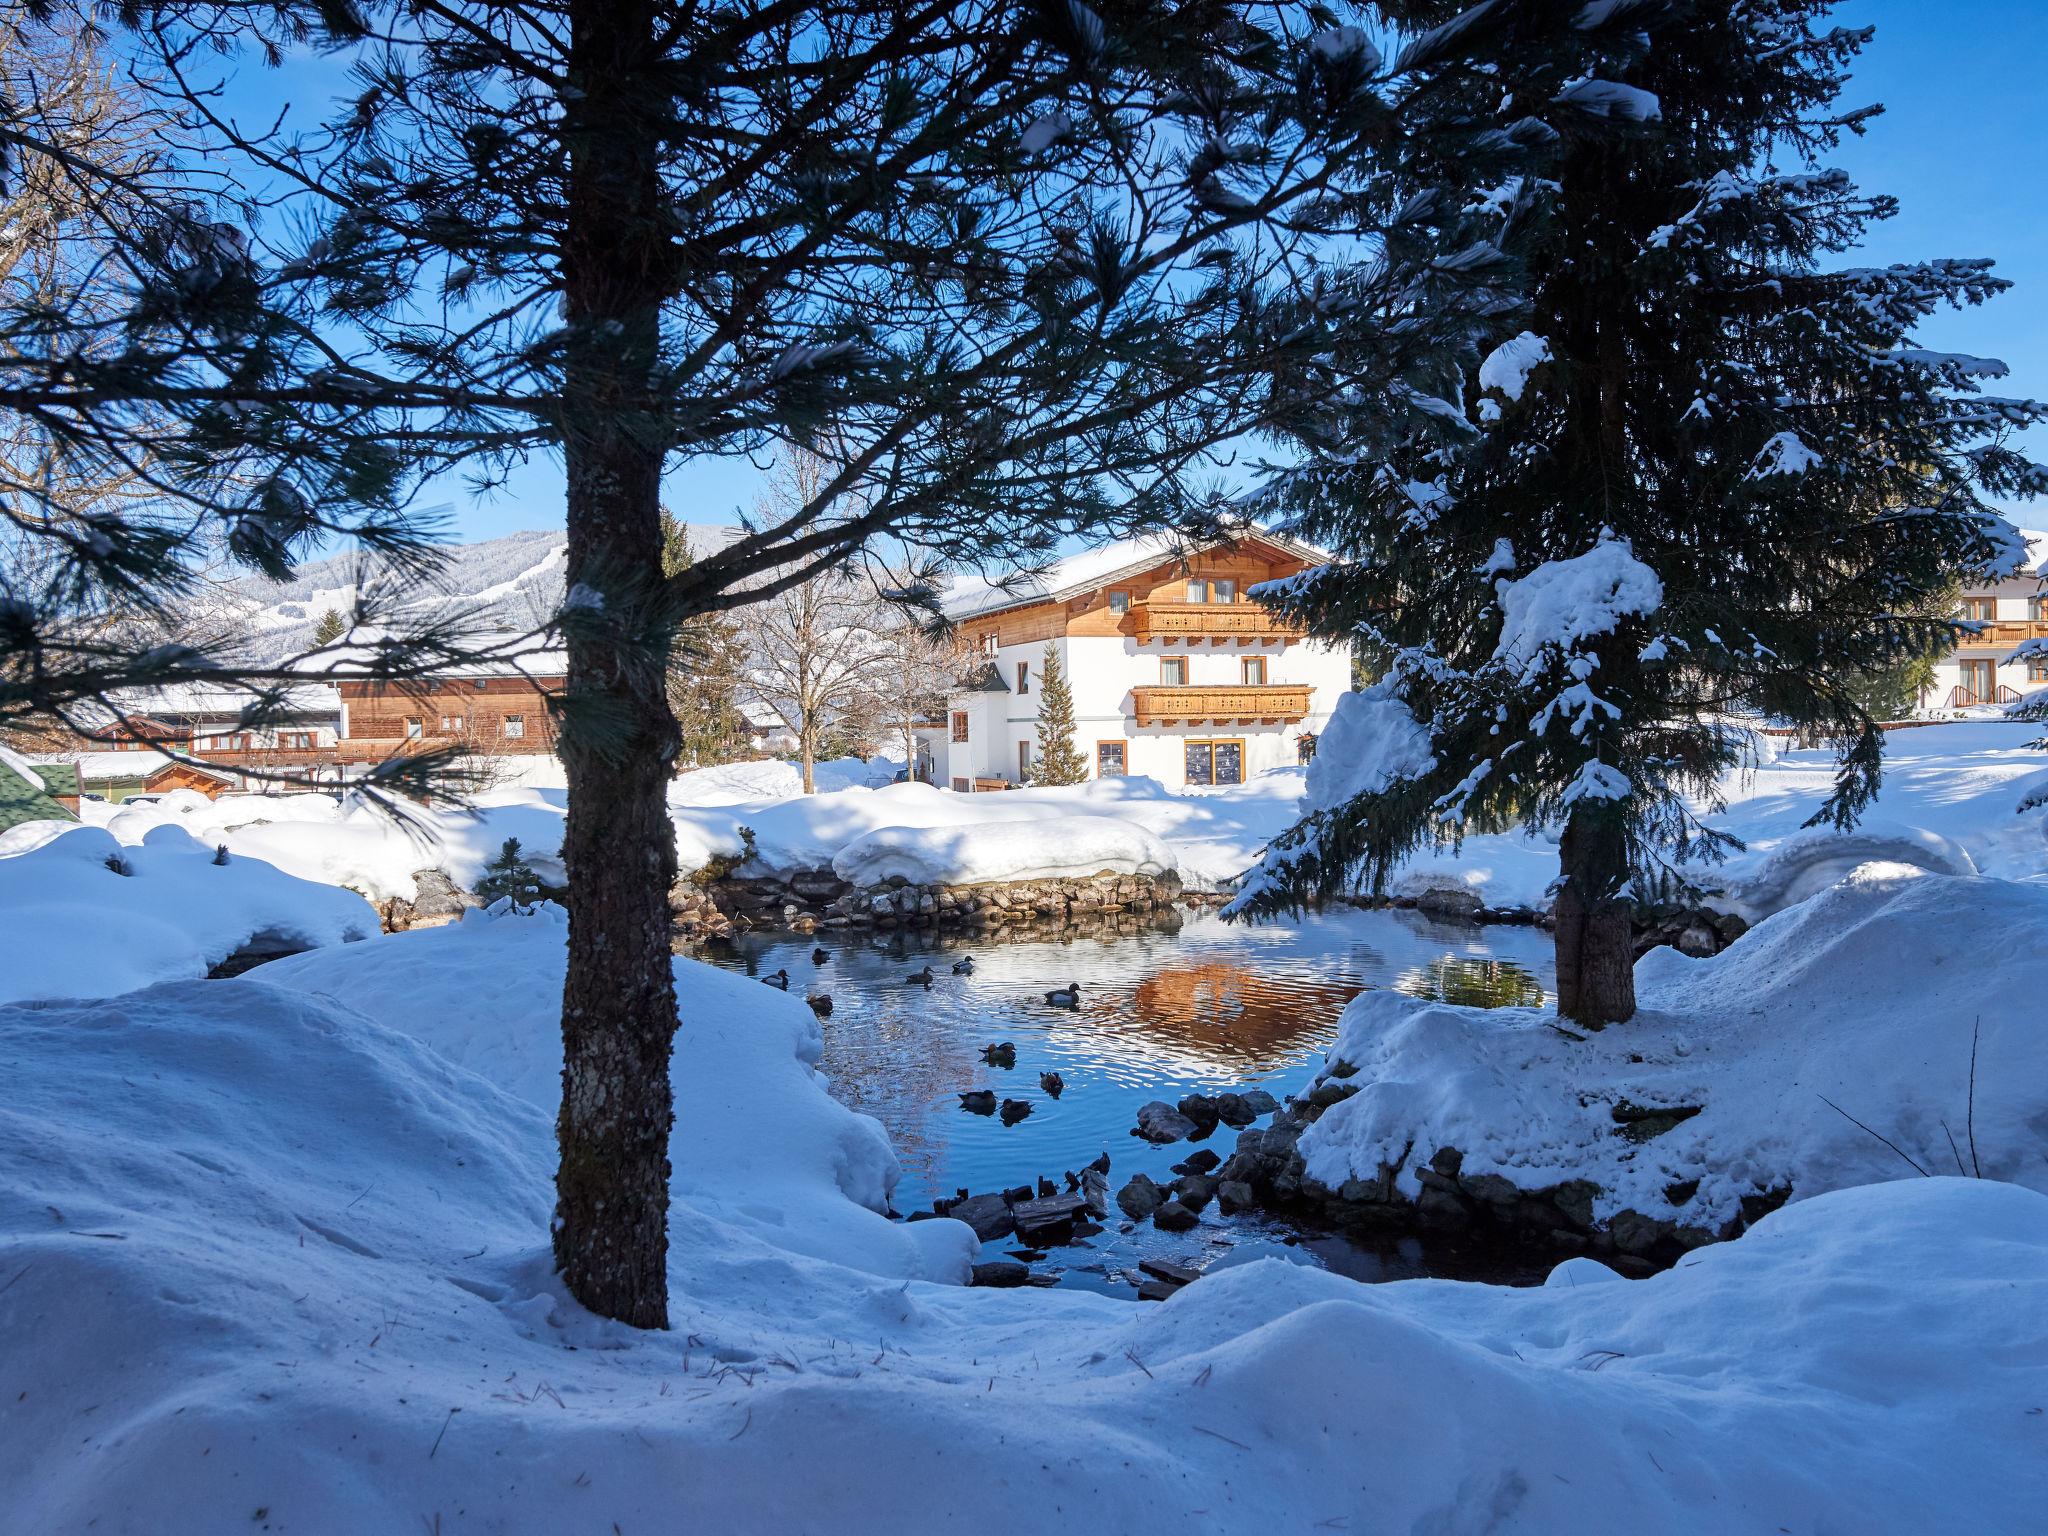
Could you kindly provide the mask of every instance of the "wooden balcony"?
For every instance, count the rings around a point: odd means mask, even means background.
[[[1213,646],[1229,644],[1275,646],[1302,639],[1306,629],[1255,603],[1154,602],[1136,603],[1129,612],[1128,629],[1141,643],[1156,640],[1169,645],[1178,642],[1193,646],[1205,640]]]
[[[1273,684],[1253,686],[1140,686],[1132,689],[1135,717],[1139,726],[1167,726],[1183,724],[1278,724],[1298,722],[1307,716],[1312,686],[1298,684]]]
[[[1980,626],[1975,635],[1960,635],[1957,640],[1957,649],[2009,648],[2031,640],[2048,639],[2048,620],[1984,620],[1975,622]]]

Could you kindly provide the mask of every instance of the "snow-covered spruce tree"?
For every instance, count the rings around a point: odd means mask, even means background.
[[[1035,775],[1039,784],[1058,786],[1081,784],[1088,778],[1088,764],[1076,745],[1076,724],[1071,689],[1065,677],[1058,645],[1049,642],[1044,648],[1039,689]]]
[[[488,863],[477,884],[475,895],[487,906],[501,900],[509,900],[512,912],[523,914],[530,913],[542,898],[543,892],[538,877],[524,857],[517,838],[507,838],[497,856]]]
[[[1489,50],[1503,17],[1568,12],[1491,0],[1393,59],[1318,3],[1229,0],[974,0],[944,7],[594,0],[162,0],[119,7],[208,167],[251,167],[265,192],[260,210],[217,198],[187,231],[188,281],[166,293],[180,320],[261,315],[245,366],[182,374],[79,350],[1,359],[0,399],[22,411],[169,409],[203,425],[209,464],[264,467],[302,450],[307,466],[252,497],[266,549],[360,507],[375,530],[430,476],[460,471],[488,485],[533,456],[557,456],[567,478],[566,687],[556,722],[569,785],[564,847],[570,913],[554,1252],[569,1290],[594,1311],[648,1327],[665,1323],[670,1044],[677,1023],[665,896],[675,874],[664,794],[679,740],[665,685],[676,628],[837,570],[873,540],[894,540],[924,564],[1026,564],[1066,538],[1168,521],[1207,525],[1224,500],[1206,466],[1253,430],[1279,434],[1336,398],[1364,406],[1497,309],[1514,268],[1493,242],[1466,240],[1464,191],[1510,174],[1532,141],[1495,112],[1516,56]],[[837,468],[818,494],[668,577],[660,569],[662,474],[692,456],[825,451]],[[353,69],[353,92],[313,131],[239,130],[219,113],[209,71],[308,51]],[[1485,100],[1447,84],[1484,78]]]
[[[1365,635],[1393,656],[1384,681],[1343,701],[1311,768],[1307,818],[1273,846],[1238,907],[1269,912],[1362,877],[1376,888],[1412,850],[1521,824],[1561,828],[1556,945],[1560,1013],[1594,1026],[1633,1015],[1631,903],[1683,892],[1691,866],[1733,845],[1698,819],[1762,719],[1786,722],[1838,746],[1839,772],[1808,824],[1849,826],[1878,790],[1883,738],[1862,704],[1864,679],[1950,645],[1954,629],[1928,602],[1962,572],[2011,570],[2019,546],[1982,494],[2038,494],[2048,479],[2002,441],[2043,407],[1977,393],[2001,364],[1921,350],[1913,331],[1942,307],[1976,304],[2005,287],[1983,260],[1940,260],[1877,269],[1836,263],[1892,201],[1860,193],[1824,156],[1868,114],[1835,107],[1849,63],[1870,33],[1828,28],[1822,0],[1707,0],[1670,4],[1595,4],[1648,30],[1644,46],[1588,62],[1606,80],[1560,93],[1607,109],[1610,122],[1568,127],[1546,176],[1556,185],[1535,250],[1532,308],[1449,395],[1466,394],[1382,465],[1321,458],[1276,486],[1294,530],[1339,552],[1336,562],[1267,597],[1327,636]]]

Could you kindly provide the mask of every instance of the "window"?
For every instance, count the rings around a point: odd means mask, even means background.
[[[523,714],[509,714],[504,717],[503,724],[503,734],[509,738],[523,738],[525,734],[525,722]]]
[[[1168,657],[1161,660],[1161,683],[1166,686],[1185,686],[1187,682],[1187,660],[1182,657]]]
[[[1974,621],[1989,621],[1995,618],[1995,597],[1965,597],[1963,618]]]
[[[422,733],[422,720],[417,718],[406,718],[405,723],[405,734],[408,739],[415,739],[420,737]]]
[[[1020,783],[1031,777],[1032,743],[1028,740],[1020,740],[1018,744],[1018,776]]]
[[[1114,615],[1123,615],[1128,612],[1130,605],[1130,596],[1127,591],[1117,590],[1112,590],[1108,596],[1109,611]]]
[[[980,638],[982,653],[992,656],[996,654],[999,648],[999,632],[991,631],[983,634]]]
[[[458,732],[462,730],[464,725],[464,718],[460,716],[441,715],[440,720],[440,729],[443,733]]]
[[[1193,604],[1203,604],[1210,601],[1210,587],[1207,579],[1191,578],[1186,585],[1186,602]]]
[[[955,743],[965,743],[969,741],[969,715],[963,711],[953,711],[951,715],[950,740]]]
[[[2037,623],[2048,619],[2048,597],[2038,596],[2028,598],[2029,618]]]
[[[2027,665],[2028,669],[2027,675],[2030,682],[2041,682],[2048,681],[2048,657],[2035,656],[2028,659]]]
[[[1185,747],[1186,783],[1193,786],[1230,785],[1243,783],[1243,742],[1239,740],[1189,741]]]
[[[969,779],[962,777],[953,777],[950,781],[950,786],[953,791],[959,793],[967,793],[971,791],[971,784]]]
[[[1218,579],[1213,582],[1212,591],[1212,601],[1219,603],[1234,603],[1236,599],[1236,583],[1230,579]]]
[[[1016,691],[1019,696],[1028,695],[1030,691],[1029,672],[1029,662],[1019,661],[1016,666]]]
[[[1102,777],[1126,775],[1126,743],[1121,740],[1109,741],[1098,741],[1096,745],[1097,773]]]
[[[474,691],[481,693],[488,690],[488,680],[479,678],[473,681],[472,686]]]
[[[315,746],[314,733],[309,731],[288,731],[281,734],[281,744],[286,748],[309,749]]]
[[[1267,682],[1267,658],[1262,656],[1241,657],[1241,682],[1248,686],[1264,686]]]

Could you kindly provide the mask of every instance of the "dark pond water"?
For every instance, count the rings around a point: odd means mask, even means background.
[[[1344,909],[1268,926],[1229,925],[1208,912],[1094,933],[1030,933],[972,937],[923,931],[809,936],[756,933],[701,951],[703,959],[759,975],[787,968],[793,992],[830,995],[823,1065],[836,1097],[883,1122],[905,1167],[895,1204],[905,1213],[964,1188],[980,1193],[1063,1175],[1108,1151],[1112,1191],[1140,1171],[1162,1181],[1200,1144],[1228,1157],[1237,1133],[1221,1127],[1208,1142],[1155,1147],[1131,1135],[1141,1103],[1262,1086],[1279,1098],[1306,1083],[1347,1002],[1366,987],[1387,987],[1479,1006],[1538,1002],[1554,988],[1549,936],[1534,929],[1444,924],[1414,912]],[[1132,1295],[1128,1272],[1150,1255],[1207,1268],[1269,1255],[1318,1264],[1370,1281],[1431,1273],[1511,1280],[1535,1279],[1494,1256],[1398,1242],[1376,1247],[1250,1215],[1223,1216],[1212,1201],[1195,1230],[1173,1235],[1143,1223],[1126,1234],[1119,1210],[1088,1246],[1052,1249],[1032,1267],[1069,1285]],[[1016,1124],[961,1109],[960,1093],[984,1088],[1032,1107]],[[1079,981],[1082,1006],[1072,1011],[1046,1006],[1043,993]],[[982,1048],[1003,1041],[1016,1046],[1014,1069],[986,1065]],[[936,976],[930,990],[904,980],[929,962]],[[984,1258],[1005,1257],[1017,1244],[1010,1238],[985,1245]],[[1065,1080],[1058,1098],[1039,1085],[1046,1071]],[[951,964],[971,954],[973,974],[954,975]]]

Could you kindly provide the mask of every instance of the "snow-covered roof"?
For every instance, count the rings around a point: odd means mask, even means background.
[[[1037,570],[1013,572],[989,578],[965,572],[954,577],[942,601],[944,612],[957,621],[1050,601],[1066,601],[1161,564],[1231,542],[1225,539],[1192,541],[1173,533],[1138,535],[1074,553]],[[1249,526],[1235,536],[1236,540],[1261,540],[1310,561],[1327,561],[1328,553],[1297,539]]]
[[[189,716],[237,716],[252,700],[253,694],[245,689],[202,683],[186,683],[122,694],[116,701],[132,712],[163,720]],[[293,714],[332,715],[339,712],[339,693],[334,687],[322,684],[307,684],[290,687],[285,694],[285,709]]]

